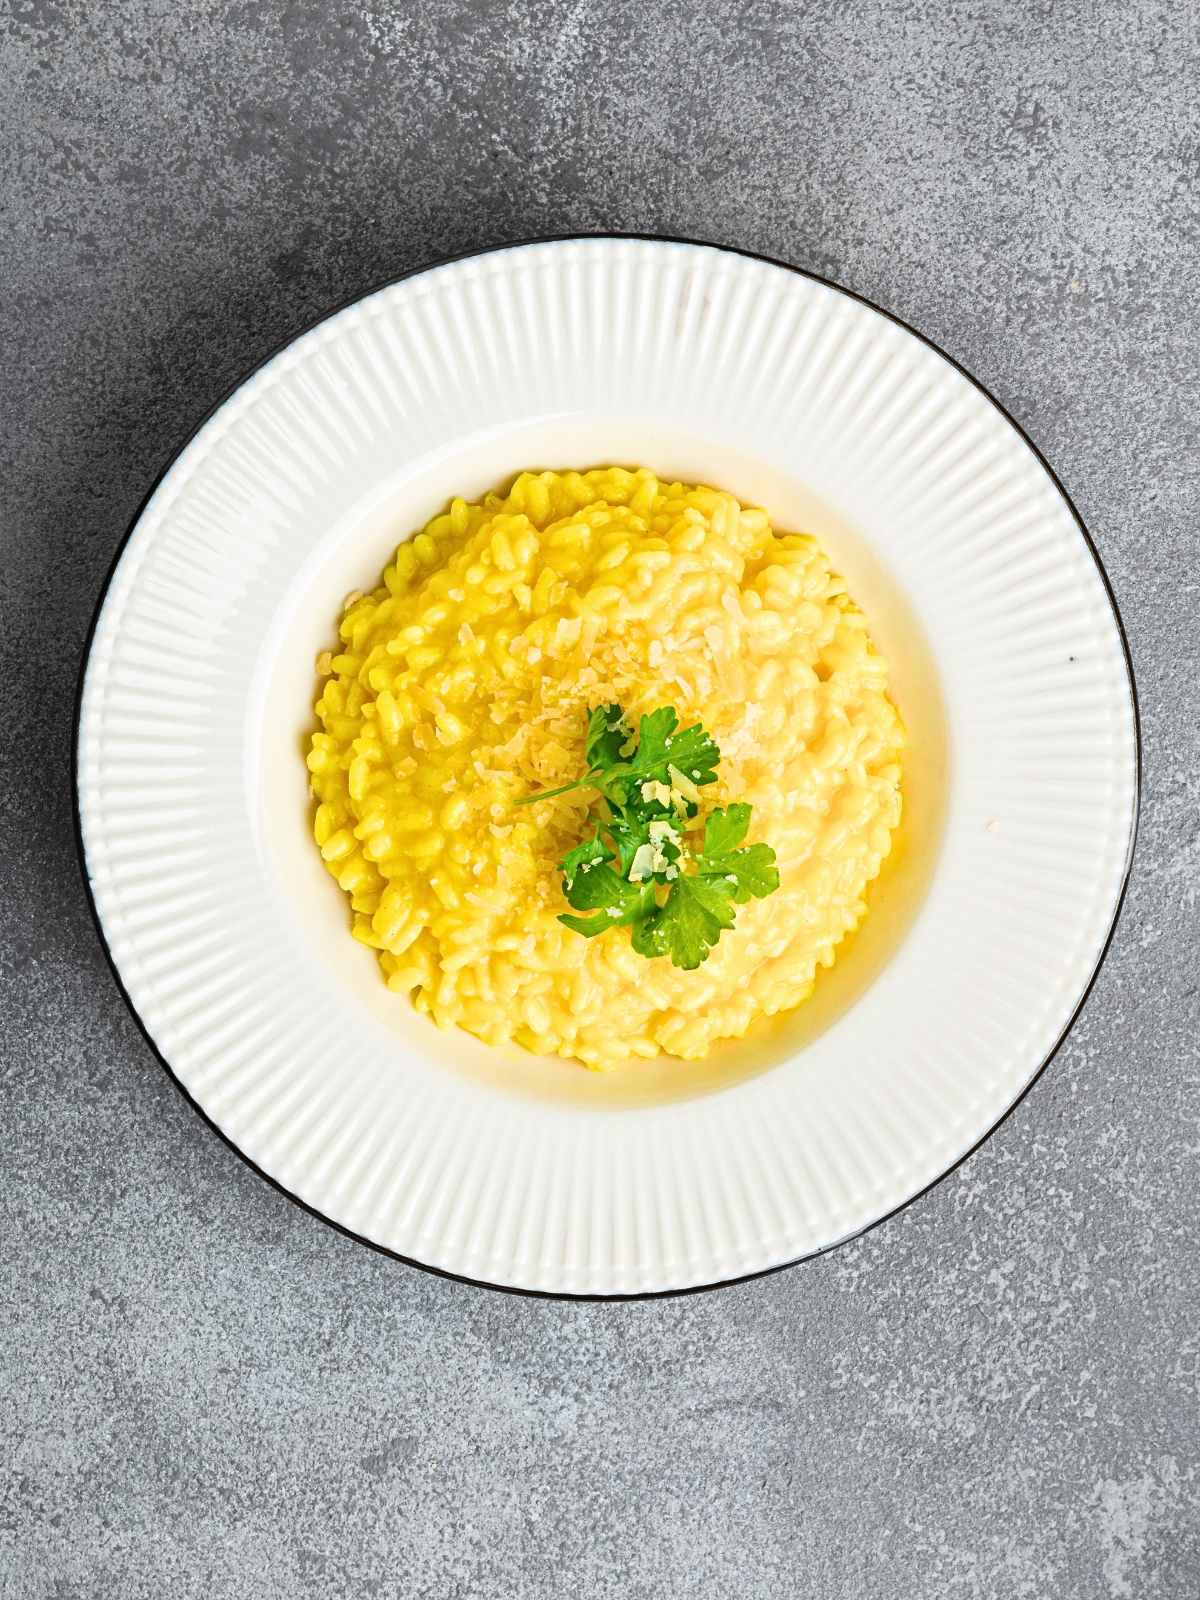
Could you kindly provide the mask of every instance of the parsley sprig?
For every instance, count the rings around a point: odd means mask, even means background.
[[[771,894],[780,886],[773,848],[763,843],[742,848],[753,807],[737,802],[705,819],[703,850],[688,849],[683,836],[699,810],[701,787],[715,782],[721,750],[699,723],[679,731],[676,710],[668,706],[642,717],[634,735],[618,705],[597,707],[590,715],[585,746],[586,774],[572,783],[516,802],[523,805],[589,785],[602,799],[592,836],[560,861],[565,895],[573,909],[598,913],[587,917],[560,914],[559,921],[588,938],[616,926],[630,926],[632,947],[647,958],[669,955],[675,967],[690,970],[700,965],[736,916],[731,906]]]

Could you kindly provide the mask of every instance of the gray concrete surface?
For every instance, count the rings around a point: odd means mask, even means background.
[[[1200,341],[1196,3],[838,3],[378,0],[11,0],[0,23],[0,503],[4,536],[3,993],[0,1594],[6,1597],[379,1596],[482,1597],[880,1597],[1195,1597],[1200,1591],[1196,889],[1200,876],[1196,403]],[[644,1305],[545,1304],[442,1281],[375,1255],[302,1213],[247,1170],[191,1112],[149,1054],[108,976],[81,894],[69,814],[69,737],[78,653],[111,555],[152,478],[197,420],[259,358],[317,314],[391,275],[446,254],[540,233],[606,228],[671,232],[754,248],[821,271],[913,322],[978,375],[1021,419],[1068,485],[1106,560],[1132,640],[1144,718],[1146,797],[1134,882],[1108,964],[1069,1042],[1018,1111],[958,1173],[880,1230],[818,1262],[719,1293]]]

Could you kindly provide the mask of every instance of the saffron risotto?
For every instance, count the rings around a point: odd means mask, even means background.
[[[758,1018],[799,1006],[867,910],[865,897],[900,821],[903,724],[887,693],[888,669],[856,608],[813,537],[774,533],[768,513],[715,489],[660,482],[649,470],[521,474],[507,495],[454,503],[399,549],[374,593],[349,596],[340,626],[341,652],[317,658],[324,681],[308,763],[316,801],[315,836],[326,864],[350,898],[354,937],[377,951],[387,984],[444,1028],[459,1026],[489,1043],[574,1058],[596,1071],[661,1053],[697,1060],[721,1039],[742,1036]],[[633,727],[640,715],[671,704],[683,726],[700,721],[720,745],[722,761],[696,821],[737,799],[754,806],[748,840],[773,846],[781,881],[778,892],[738,907],[736,922],[694,972],[634,952],[626,926],[586,939],[556,921],[567,908],[556,863],[587,834],[588,788],[515,809],[514,801],[582,775],[588,710],[618,702]]]

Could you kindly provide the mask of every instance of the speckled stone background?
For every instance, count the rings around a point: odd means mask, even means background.
[[[0,512],[3,518],[3,1095],[0,1131],[0,1594],[6,1597],[421,1596],[910,1600],[914,1597],[1172,1597],[1200,1594],[1197,939],[1200,850],[1197,391],[1200,346],[1199,49],[1195,3],[765,3],[758,0],[365,3],[361,0],[10,0],[0,24]],[[890,1223],[818,1262],[710,1295],[626,1305],[537,1302],[444,1281],[377,1256],[310,1218],[257,1178],[187,1109],[125,1014],[88,919],[76,864],[68,787],[72,699],[85,630],[113,552],[147,487],[195,422],[272,347],[348,297],[435,257],[541,233],[607,228],[667,232],[746,246],[826,273],[926,331],[1010,406],[1063,478],[1102,551],[1131,636],[1144,723],[1146,798],[1133,884],[1106,968],[1069,1041],[1016,1113],[959,1171]]]

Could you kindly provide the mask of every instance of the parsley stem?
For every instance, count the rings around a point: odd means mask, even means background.
[[[553,790],[547,791],[524,797],[513,802],[514,806],[520,806],[560,795],[580,787],[588,785],[591,781],[591,773],[588,776]]]

